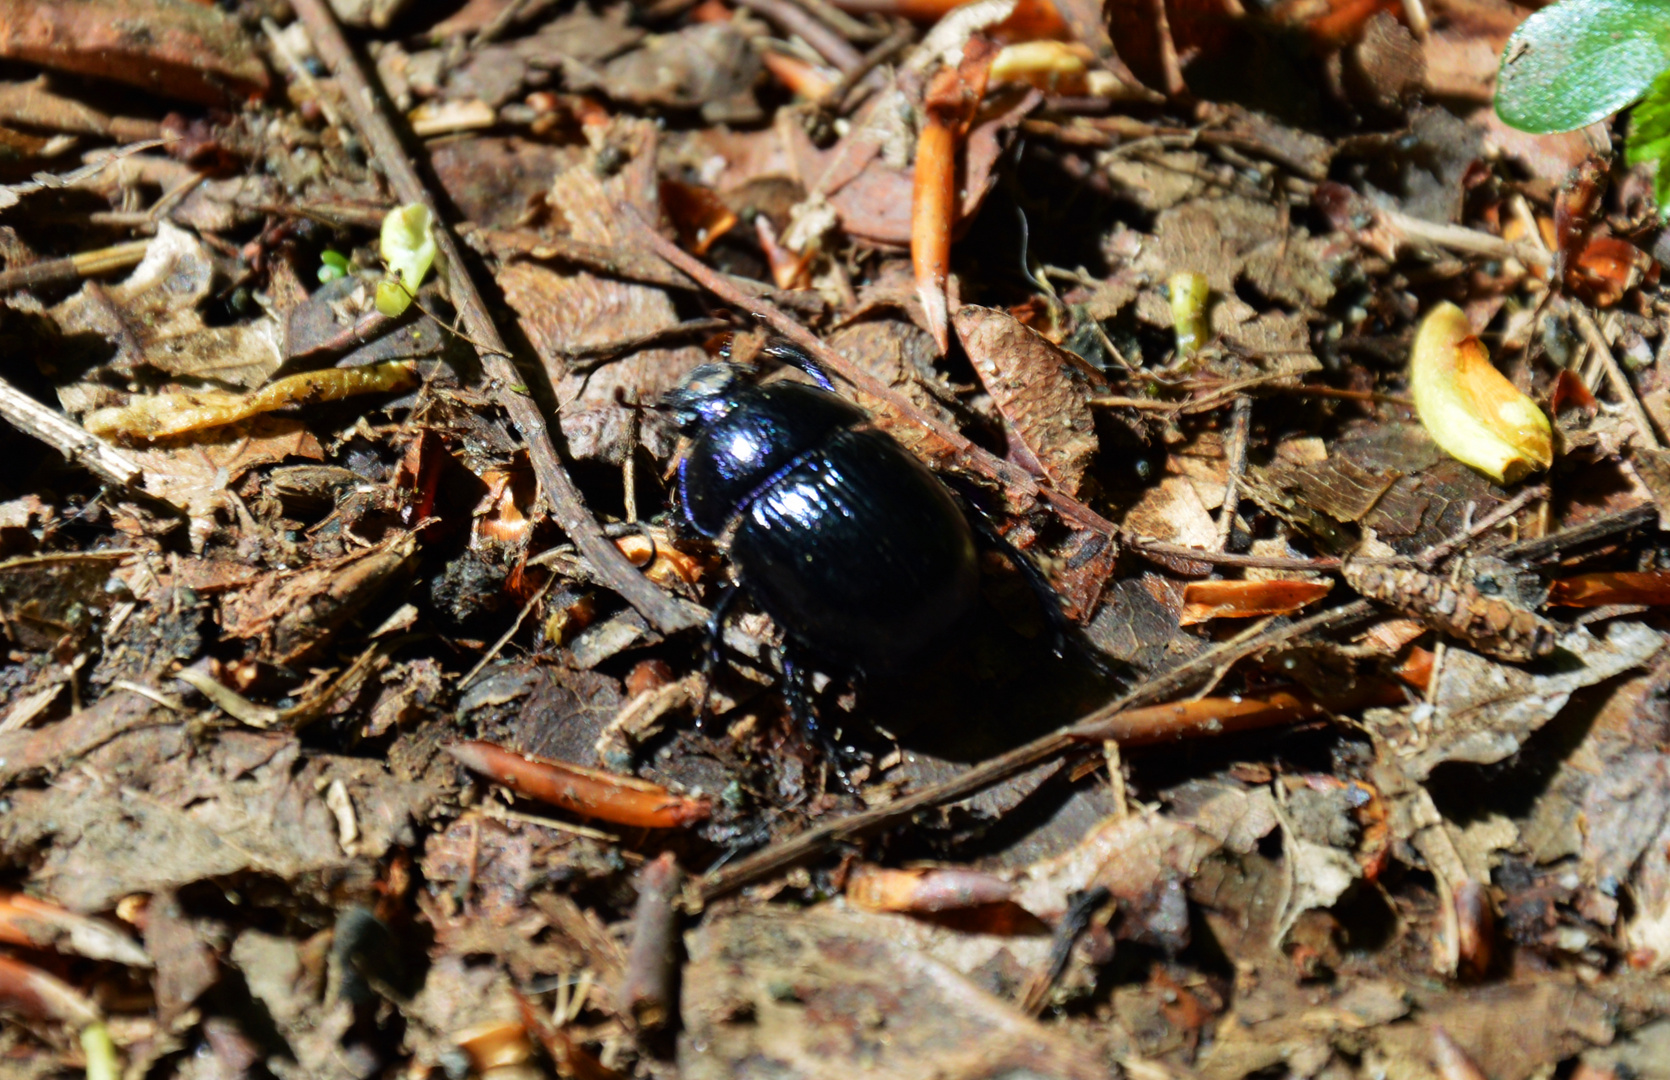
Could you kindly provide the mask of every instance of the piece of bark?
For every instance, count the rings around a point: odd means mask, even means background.
[[[228,106],[266,94],[270,77],[250,37],[235,20],[216,7],[180,0],[0,0],[0,57],[127,83],[166,97],[207,105]]]
[[[656,1031],[664,1027],[673,1014],[676,990],[678,931],[677,901],[685,877],[671,852],[665,852],[643,867],[638,876],[638,897],[632,914],[632,937],[619,994],[619,1006],[644,1031]]]

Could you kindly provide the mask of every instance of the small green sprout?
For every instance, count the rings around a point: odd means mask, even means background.
[[[349,261],[345,255],[333,249],[327,249],[321,253],[320,259],[321,264],[317,272],[318,281],[322,284],[344,277],[348,274],[350,267]]]

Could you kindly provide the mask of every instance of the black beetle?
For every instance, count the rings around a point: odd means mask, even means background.
[[[822,387],[789,380],[760,385],[729,361],[701,366],[663,400],[680,431],[692,440],[679,466],[678,493],[684,518],[697,532],[728,547],[738,586],[785,632],[789,645],[783,660],[789,704],[808,734],[836,751],[807,704],[805,659],[852,674],[891,674],[941,640],[977,603],[980,593],[979,546],[1002,549],[1038,594],[1060,646],[1075,636],[1048,581],[979,514],[890,436],[872,426],[868,413],[837,395],[811,359],[786,343],[772,342],[762,354],[803,369]],[[717,658],[719,631],[735,589],[718,602],[709,625],[709,672]]]

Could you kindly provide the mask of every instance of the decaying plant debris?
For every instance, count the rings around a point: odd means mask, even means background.
[[[0,326],[11,362],[0,379],[0,634],[0,1077],[639,1077],[1626,1078],[1670,1077],[1670,449],[1670,349],[1651,176],[1596,156],[1608,133],[1526,138],[1488,109],[1498,50],[1529,9],[1505,3],[1202,5],[1071,0],[675,0],[639,5],[538,0],[118,0],[0,4]],[[769,336],[790,340],[1045,572],[1087,648],[1057,655],[1022,575],[993,553],[976,618],[902,676],[814,681],[818,714],[859,750],[837,763],[789,719],[778,628],[745,605],[730,615],[710,682],[704,628],[730,578],[722,550],[690,538],[672,498],[681,438],[660,400],[720,350],[774,380]],[[385,225],[422,266],[380,262]]]

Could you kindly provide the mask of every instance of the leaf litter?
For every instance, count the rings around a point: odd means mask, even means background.
[[[1662,1075],[1670,1026],[1670,765],[1665,762],[1665,340],[1648,171],[1588,158],[1622,123],[1537,141],[1502,127],[1488,107],[1498,53],[1528,8],[1281,4],[1258,16],[1178,3],[991,2],[369,3],[119,3],[0,7],[1,105],[0,326],[16,362],[0,383],[6,470],[0,512],[0,1074],[174,1077],[923,1076],[1426,1078]],[[1106,669],[1055,652],[1019,563],[991,554],[978,619],[898,679],[814,679],[817,713],[862,747],[844,785],[785,702],[782,629],[742,604],[713,663],[700,628],[732,576],[721,549],[680,529],[673,491],[681,442],[660,401],[720,350],[772,380],[770,332],[794,336],[854,399],[1044,575]],[[1536,431],[1529,477],[1482,462],[1467,433]],[[398,209],[422,263],[385,265],[378,233]],[[1435,310],[1458,346],[1410,360],[1421,324]],[[411,126],[419,171],[388,133]]]

